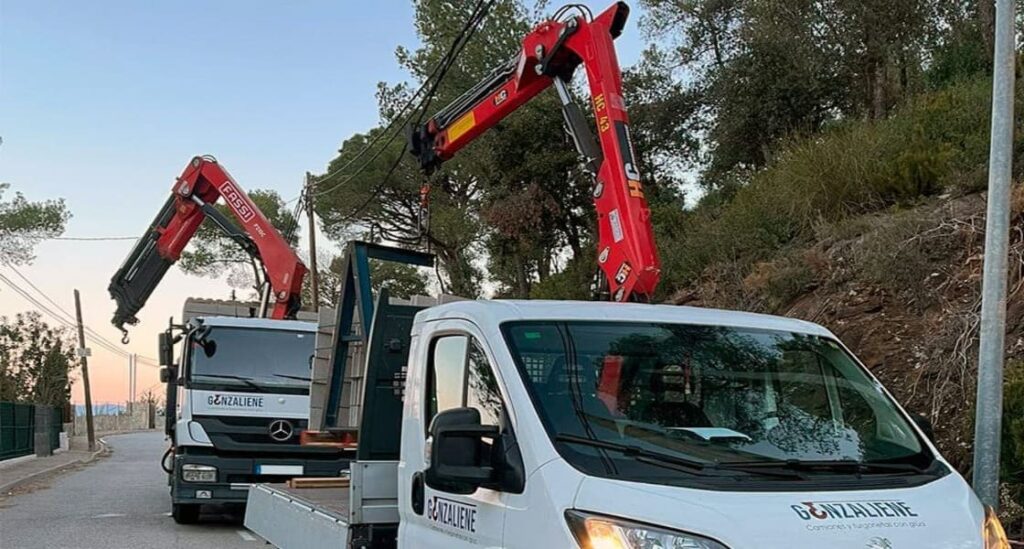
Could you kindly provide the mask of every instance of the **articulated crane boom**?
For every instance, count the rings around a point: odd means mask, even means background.
[[[170,267],[175,263],[204,220],[208,218],[250,254],[254,261],[262,263],[262,276],[257,271],[257,279],[263,281],[263,308],[271,307],[269,317],[276,319],[293,318],[301,306],[301,291],[303,280],[308,270],[285,239],[226,171],[211,156],[194,157],[173,186],[171,195],[144,236],[139,240],[121,267],[114,275],[108,289],[118,306],[111,322],[127,335],[124,325],[138,323],[136,315]],[[218,211],[213,205],[222,197],[237,221],[237,225]]]
[[[418,128],[413,128],[409,147],[427,174],[528,101],[553,84],[560,98],[568,130],[585,161],[585,166],[596,178],[593,195],[598,216],[598,262],[607,280],[607,292],[617,301],[649,301],[660,278],[660,263],[655,245],[649,210],[642,188],[636,156],[633,151],[622,93],[621,74],[613,43],[621,32],[628,16],[628,7],[620,1],[589,22],[584,16],[543,22],[524,38],[520,51],[513,59]],[[581,64],[585,67],[599,136],[598,145],[584,116],[569,94],[568,85],[576,68]]]

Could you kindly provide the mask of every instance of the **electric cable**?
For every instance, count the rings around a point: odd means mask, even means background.
[[[388,130],[398,125],[381,148],[355,171],[342,180],[326,188],[318,190],[314,196],[320,196],[331,192],[352,179],[364,170],[385,151],[394,140],[404,132],[405,125],[397,123],[403,120],[403,115],[412,106],[416,99],[424,90],[429,90],[414,111],[419,111],[416,124],[421,123],[438,86],[457,57],[493,5],[496,0],[479,0],[470,17],[453,42],[447,53],[388,125],[355,156],[342,166],[319,178],[318,181],[324,181],[338,174],[350,166],[386,134]],[[378,195],[383,182],[374,189],[368,200],[342,221],[347,221],[356,215]],[[384,183],[392,175],[403,157],[405,150],[401,153],[384,178]],[[412,117],[411,115],[403,121],[408,122]]]
[[[70,314],[12,266],[8,263],[7,266],[49,302],[61,312],[59,313],[45,305],[23,288],[1,273],[0,280],[8,286],[37,309],[66,327],[72,329],[77,329],[77,322]],[[132,354],[119,348],[113,343],[83,323],[83,330],[87,339],[101,348],[119,356],[126,359]],[[140,355],[136,355],[138,360],[148,366],[157,367],[154,359]]]
[[[413,127],[420,125],[436,93],[438,87],[457,57],[478,28],[479,23],[497,0],[480,0],[472,16],[458,36],[447,54],[439,66],[439,71],[421,105],[417,109],[419,113]],[[354,210],[340,219],[338,223],[345,223],[351,221],[376,199],[400,164],[408,147],[407,142],[402,151],[396,158],[385,175],[375,187],[367,198]],[[332,189],[337,187],[353,178],[383,153],[398,134],[397,131],[375,155],[362,166],[344,180],[335,185]]]

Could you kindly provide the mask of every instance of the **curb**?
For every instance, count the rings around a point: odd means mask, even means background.
[[[22,478],[0,485],[0,497],[5,497],[10,492],[19,486],[23,484],[38,478],[52,473],[61,469],[80,464],[89,464],[102,454],[108,452],[109,448],[105,440],[101,438],[97,440],[99,448],[90,454],[82,458],[75,461],[54,466],[31,474]]]

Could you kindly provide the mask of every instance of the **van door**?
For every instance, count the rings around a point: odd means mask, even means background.
[[[407,447],[418,446],[422,451],[405,451],[408,433],[403,433],[403,462],[400,466],[408,471],[400,473],[400,491],[406,491],[400,497],[401,526],[399,540],[400,546],[433,549],[501,547],[506,509],[505,496],[496,490],[481,488],[470,494],[449,493],[426,486],[422,475],[429,465],[429,424],[438,412],[460,407],[472,407],[479,410],[482,424],[499,426],[507,419],[498,381],[484,347],[473,334],[468,323],[446,321],[444,332],[435,332],[420,349],[427,354],[421,358],[426,367],[423,378],[422,398],[413,398],[411,405],[422,420],[416,428],[422,438]],[[412,379],[419,378],[414,372]]]

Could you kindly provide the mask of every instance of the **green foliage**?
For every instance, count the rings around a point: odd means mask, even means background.
[[[17,192],[12,199],[4,200],[4,194],[11,186],[6,183],[0,183],[0,257],[2,261],[17,265],[31,262],[34,258],[32,253],[36,244],[43,240],[60,236],[63,232],[70,215],[63,200],[51,200],[36,202],[28,201],[21,192]]]
[[[414,266],[384,261],[370,260],[370,270],[371,284],[374,294],[378,295],[382,288],[387,288],[391,296],[404,299],[417,295],[429,295],[427,287],[428,283],[427,279],[420,269]]]
[[[421,269],[414,266],[370,259],[370,271],[371,289],[374,295],[379,295],[380,290],[386,286],[392,297],[407,299],[415,295],[430,295],[428,278]],[[321,301],[329,306],[337,306],[337,301],[340,295],[341,285],[346,264],[344,255],[337,255],[332,258],[326,270],[321,270],[320,280]]]
[[[954,43],[950,36],[960,32],[962,13],[930,0],[862,0],[857,2],[788,0],[642,0],[649,13],[642,23],[650,38],[666,50],[671,62],[684,69],[686,89],[701,100],[704,108],[679,113],[697,118],[691,125],[706,128],[704,185],[718,187],[721,178],[738,167],[757,168],[772,162],[780,140],[815,133],[831,122],[861,118],[882,119],[925,86],[924,72],[936,46]]]
[[[566,250],[577,256],[591,229],[590,178],[581,171],[575,150],[563,130],[560,107],[553,92],[540,95],[446,163],[427,180],[411,156],[404,156],[400,139],[358,173],[365,159],[346,165],[393,120],[411,93],[409,84],[381,84],[377,87],[382,123],[364,135],[356,135],[345,141],[338,156],[328,166],[329,177],[321,177],[316,207],[329,234],[336,237],[368,233],[374,239],[411,247],[426,245],[437,254],[447,291],[464,296],[478,296],[486,274],[505,296],[527,297],[533,285],[558,272],[558,256]],[[464,93],[516,52],[530,25],[525,7],[517,0],[497,1],[483,24],[451,67],[421,120]],[[414,1],[416,31],[423,44],[415,50],[399,49],[395,57],[417,82],[422,82],[444,56],[476,4],[435,0]],[[419,194],[425,182],[430,184],[429,224],[422,221]],[[420,121],[420,113],[414,113],[410,122]]]
[[[219,277],[227,273],[229,283],[236,288],[252,287],[255,282],[249,255],[236,242],[225,235],[211,220],[207,219],[202,224],[188,247],[182,254],[178,265],[185,273],[208,277]],[[294,248],[298,243],[298,221],[276,191],[256,189],[248,192],[250,198],[274,226]],[[216,207],[227,218],[234,220],[233,214],[226,205],[221,204]]]
[[[596,252],[591,252],[592,248],[588,247],[585,253],[571,259],[564,269],[533,286],[529,298],[534,299],[552,299],[591,300],[593,284],[597,267]]]
[[[752,263],[769,259],[775,251],[796,239],[811,239],[816,225],[896,205],[910,204],[921,197],[944,191],[964,192],[977,188],[987,159],[988,85],[982,79],[920,96],[889,120],[852,122],[838,125],[812,138],[789,140],[768,167],[757,171],[732,173],[735,190],[727,197],[714,193],[676,224],[676,231],[658,233],[669,286],[679,287],[697,278],[713,263],[738,264],[742,274]],[[656,223],[664,213],[654,210]]]
[[[1024,363],[1017,361],[1008,361],[1005,371],[1002,443],[1001,465],[1003,481],[1024,486]]]
[[[1009,500],[1001,511],[1005,527],[1012,533],[1020,533],[1024,528],[1024,510],[1020,507],[1024,499],[1024,364],[1019,361],[1007,361],[1005,372],[1000,465],[1002,488],[1004,495],[1002,499]]]
[[[31,312],[17,315],[12,319],[0,316],[0,401],[23,402],[60,406],[69,402],[72,372],[75,366],[74,345],[70,331],[64,328],[54,328],[42,321],[39,313]]]

